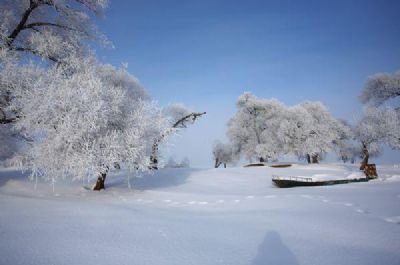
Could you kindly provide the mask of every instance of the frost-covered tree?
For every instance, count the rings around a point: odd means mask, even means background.
[[[339,122],[341,122],[345,128],[348,128],[348,130],[341,131],[338,139],[334,140],[334,149],[337,155],[338,160],[340,160],[344,163],[350,162],[353,163],[355,162],[356,158],[360,156],[361,150],[358,145],[354,140],[354,128],[347,121],[343,120],[339,120]]]
[[[263,162],[269,159],[275,159],[281,152],[280,142],[279,137],[276,133],[285,109],[284,105],[275,99],[269,100],[263,99],[259,99],[250,93],[247,92],[240,96],[237,102],[237,111],[233,118],[228,122],[228,136],[232,145],[233,151],[236,155],[242,155],[248,160],[256,159]]]
[[[10,124],[6,125],[0,126],[0,142],[1,146],[0,153],[0,161],[5,160],[11,158],[15,155],[17,148],[17,142],[15,141],[13,133],[11,128],[8,127],[12,126]]]
[[[212,151],[215,163],[213,167],[218,168],[222,163],[226,169],[226,164],[229,164],[234,162],[234,156],[232,148],[233,147],[229,144],[225,144],[218,141],[214,143],[213,147],[213,151]]]
[[[228,135],[235,154],[243,155],[250,160],[256,158],[261,162],[271,160],[275,160],[280,156],[291,152],[301,158],[306,158],[309,163],[318,163],[322,156],[333,149],[335,143],[345,136],[350,134],[350,129],[333,117],[322,103],[308,101],[296,106],[288,108],[278,101],[274,99],[270,100],[263,99],[259,99],[250,93],[244,93],[239,99],[237,103],[238,110],[234,117],[229,121],[228,128]]]
[[[151,99],[147,92],[142,86],[137,78],[129,73],[127,70],[127,65],[123,65],[121,68],[117,68],[109,64],[97,64],[97,72],[99,76],[105,84],[111,87],[119,87],[123,89],[128,93],[130,97],[136,100],[141,99],[139,100],[147,101]]]
[[[12,105],[20,110],[21,115],[15,125],[35,141],[28,153],[31,162],[32,174],[55,180],[60,177],[81,178],[85,176],[99,175],[94,190],[103,189],[105,180],[108,173],[117,163],[133,170],[146,170],[149,165],[149,159],[153,139],[165,134],[170,130],[164,115],[150,102],[144,100],[137,94],[142,92],[137,86],[133,86],[134,82],[122,82],[135,79],[122,70],[116,69],[110,66],[99,65],[93,58],[80,59],[70,59],[67,66],[54,66],[32,83],[30,90],[20,90]],[[71,73],[71,66],[75,67]]]
[[[301,155],[305,155],[308,162],[318,163],[321,155],[324,154],[333,149],[335,143],[351,134],[350,128],[349,128],[331,115],[325,106],[320,102],[312,102],[308,101],[301,104],[301,106],[309,113],[310,121],[310,127],[306,128],[306,131],[303,148]]]
[[[27,61],[31,58],[37,57],[48,62],[65,63],[72,56],[77,57],[81,57],[89,52],[88,45],[88,40],[97,40],[102,43],[107,43],[105,37],[99,32],[91,21],[92,14],[100,15],[107,6],[107,0],[7,0],[0,5],[0,40],[1,64],[15,65],[17,61],[21,64]],[[25,78],[22,74],[7,75],[3,65],[0,70],[2,78],[0,85],[0,110],[2,113],[0,123],[3,124],[13,122],[18,115],[5,116],[4,110],[10,102],[13,96],[14,88],[18,85],[25,89],[29,88],[29,78]],[[19,78],[18,82],[14,83],[15,75]]]
[[[360,96],[361,102],[365,104],[367,103],[371,103],[374,105],[380,105],[388,99],[400,96],[400,70],[392,74],[384,73],[379,73],[368,77],[367,81],[363,90]]]
[[[190,160],[186,157],[183,158],[181,162],[177,162],[174,157],[170,157],[168,160],[167,164],[164,166],[167,168],[189,168],[190,166]]]
[[[181,103],[176,103],[167,107],[162,111],[168,121],[169,125],[171,129],[170,132],[176,131],[180,129],[187,128],[188,125],[192,124],[200,117],[206,114],[206,112],[194,112],[190,110]],[[152,147],[152,154],[150,158],[151,162],[151,169],[158,169],[158,161],[159,163],[158,151],[160,143],[163,141],[166,135],[162,135],[154,139]]]
[[[188,157],[184,157],[181,162],[180,165],[181,168],[189,168],[190,166],[190,161]]]
[[[293,153],[300,158],[305,158],[310,163],[318,163],[322,156],[333,149],[335,144],[345,135],[350,135],[350,129],[332,116],[321,102],[314,102],[308,101],[289,108],[281,122],[277,133],[282,142],[285,153]]]
[[[172,155],[170,158],[169,156],[169,158],[166,164],[165,163],[165,168],[176,168],[178,163]]]
[[[356,137],[361,143],[363,152],[363,160],[361,164],[361,169],[368,163],[369,155],[379,153],[382,144],[386,144],[395,149],[400,149],[400,113],[389,107],[384,108],[366,107],[364,110],[363,116],[358,121],[355,129]]]
[[[362,103],[372,105],[365,108],[363,115],[359,120],[356,128],[357,138],[362,143],[363,157],[360,168],[363,169],[368,163],[368,159],[370,155],[379,152],[381,144],[386,144],[395,149],[400,149],[400,108],[394,109],[388,106],[380,107],[385,101],[400,96],[400,70],[392,74],[384,73],[375,74],[369,77],[361,94],[360,99]]]
[[[16,131],[7,131],[13,126],[6,126],[6,124],[15,122],[21,115],[18,109],[9,106],[17,93],[16,91],[30,89],[32,82],[38,79],[49,65],[53,63],[65,65],[71,57],[82,58],[89,53],[89,42],[94,40],[101,44],[109,44],[105,37],[96,28],[92,22],[92,18],[101,14],[107,6],[107,0],[5,0],[0,3],[0,122],[1,130],[4,134],[21,137]],[[6,145],[5,140],[1,137],[0,145]]]
[[[50,61],[59,62],[68,57],[86,52],[87,40],[97,40],[103,43],[107,42],[106,38],[96,28],[92,22],[93,15],[101,15],[108,4],[108,0],[7,0],[1,5],[0,14],[0,48],[7,49],[29,54],[50,60]]]
[[[354,143],[350,141],[345,141],[340,143],[339,143],[336,148],[337,158],[344,163],[350,162],[350,163],[354,164],[356,160],[360,155],[362,151],[359,146],[358,146]]]
[[[20,147],[19,141],[25,139],[12,125],[20,116],[19,109],[14,106],[11,106],[11,102],[20,91],[28,89],[34,81],[35,82],[46,71],[32,64],[20,65],[17,63],[15,52],[10,52],[4,49],[0,49],[0,129],[2,136],[0,139],[0,157],[9,159],[11,154],[15,155]]]

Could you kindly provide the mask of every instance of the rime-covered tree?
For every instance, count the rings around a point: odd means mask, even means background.
[[[233,147],[229,144],[225,144],[218,141],[214,143],[213,147],[213,151],[212,151],[215,163],[213,167],[218,168],[222,163],[226,169],[226,164],[229,164],[234,162],[234,156],[232,148]]]
[[[56,62],[61,62],[72,55],[77,56],[87,52],[87,40],[96,40],[102,43],[107,43],[106,38],[96,28],[92,22],[93,15],[101,15],[108,4],[108,0],[6,0],[1,6],[0,27],[0,48],[7,49],[29,54],[50,60]]]
[[[5,124],[14,123],[21,115],[18,109],[11,106],[11,101],[16,97],[17,91],[30,89],[32,82],[40,77],[50,64],[66,64],[70,57],[83,58],[90,53],[88,46],[89,42],[94,40],[101,44],[109,44],[105,37],[96,28],[92,22],[94,16],[100,16],[107,5],[107,0],[5,0],[0,3],[0,129],[4,135],[22,137],[16,130],[10,131],[12,127]],[[3,136],[0,140],[0,145],[10,145],[12,138],[7,138],[7,144]],[[0,153],[6,149],[1,148]],[[15,147],[19,145],[14,143]]]
[[[344,130],[340,132],[339,137],[338,139],[334,140],[334,149],[337,155],[338,160],[340,160],[344,163],[345,163],[349,162],[354,163],[356,159],[360,155],[361,151],[358,144],[354,139],[354,127],[350,125],[347,121],[343,120],[339,120],[340,123],[347,128],[348,128],[348,130]]]
[[[322,155],[333,149],[335,143],[345,136],[350,134],[350,129],[333,117],[322,103],[308,101],[293,107],[287,107],[275,99],[269,100],[263,99],[259,99],[250,93],[244,93],[239,99],[237,103],[238,110],[234,117],[228,122],[228,135],[235,154],[243,155],[247,159],[257,158],[261,162],[277,159],[280,156],[291,152],[301,158],[306,158],[309,163],[318,163]]]
[[[400,70],[392,74],[384,73],[380,73],[370,76],[367,80],[363,90],[360,96],[361,102],[365,104],[370,103],[374,105],[380,105],[384,102],[391,98],[400,96]]]
[[[344,135],[350,135],[350,129],[332,116],[321,102],[315,102],[307,101],[299,105],[299,108],[303,108],[306,121],[299,129],[301,130],[301,141],[298,143],[300,148],[295,149],[297,154],[301,157],[305,157],[309,163],[318,163],[322,155],[332,150],[334,146],[335,142],[339,141]]]
[[[69,60],[67,66],[53,66],[37,80],[33,81],[29,90],[18,90],[20,94],[12,101],[12,105],[20,110],[21,116],[15,125],[35,141],[28,153],[30,158],[33,175],[40,175],[46,178],[54,180],[60,177],[81,178],[85,176],[98,176],[94,190],[103,189],[105,180],[108,173],[117,163],[133,170],[146,170],[149,165],[149,159],[153,139],[167,133],[169,127],[163,113],[150,102],[144,100],[138,95],[143,92],[133,80],[136,80],[127,74],[124,69],[116,69],[108,65],[99,65],[93,58],[79,59],[74,58]]]
[[[190,160],[186,157],[183,158],[181,162],[177,162],[174,157],[170,157],[168,160],[167,164],[164,166],[167,168],[189,168],[190,166]]]
[[[180,165],[181,168],[189,168],[190,166],[190,161],[188,157],[184,157],[181,162]]]
[[[381,146],[382,144],[386,144],[395,149],[400,149],[400,113],[389,107],[384,108],[366,107],[364,110],[363,115],[357,123],[355,130],[356,138],[361,142],[363,155],[363,160],[361,163],[362,170],[368,162],[369,156],[380,152]]]
[[[363,169],[368,163],[369,156],[380,150],[381,144],[386,144],[395,149],[400,149],[400,108],[395,109],[388,106],[378,107],[390,99],[400,96],[400,70],[392,74],[384,73],[379,73],[368,77],[365,85],[360,97],[361,102],[368,105],[364,110],[363,116],[359,120],[357,126],[357,139],[362,143],[363,157],[360,168]]]
[[[107,0],[6,0],[0,7],[0,52],[6,54],[6,56],[1,56],[22,63],[33,57],[38,57],[46,62],[65,63],[72,56],[77,57],[81,57],[89,53],[88,44],[88,40],[96,40],[102,43],[107,43],[106,38],[96,28],[92,22],[92,14],[101,15],[102,11],[107,7]],[[15,84],[9,79],[4,81],[8,76],[2,71],[3,81],[0,85],[1,95],[1,102],[0,109],[2,113],[0,123],[6,123],[13,122],[18,114],[12,113],[6,113],[12,116],[6,116],[4,111],[13,96],[13,90],[17,84],[21,85],[24,89],[29,88],[29,82],[20,74],[17,76],[22,79]]]
[[[17,149],[17,142],[15,141],[13,133],[11,128],[8,128],[12,125],[2,125],[4,126],[0,126],[0,142],[1,146],[0,155],[0,161],[12,158],[15,154]]]
[[[187,128],[188,125],[192,124],[200,117],[206,114],[206,112],[194,112],[190,110],[181,103],[176,103],[164,108],[163,113],[168,121],[169,125],[171,129],[170,132],[177,131],[184,128]],[[162,135],[154,139],[152,147],[152,153],[150,158],[151,162],[151,169],[158,169],[158,161],[159,163],[158,151],[160,143],[163,141],[166,135]]]
[[[278,137],[282,142],[284,153],[292,153],[296,155],[300,158],[305,158],[310,163],[318,163],[322,155],[332,150],[344,135],[350,135],[350,129],[332,116],[321,102],[314,102],[308,101],[301,104],[288,108],[283,119],[281,121],[277,130]]]
[[[228,136],[232,145],[233,151],[236,155],[244,156],[248,160],[256,159],[262,162],[271,159],[276,158],[279,154],[280,147],[279,146],[280,142],[276,133],[276,130],[280,123],[280,120],[285,109],[284,105],[275,99],[269,100],[263,99],[259,99],[250,93],[247,92],[240,96],[237,102],[237,111],[233,118],[228,122]]]

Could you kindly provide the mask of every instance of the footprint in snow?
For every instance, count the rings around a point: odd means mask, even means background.
[[[344,203],[344,206],[350,207],[354,205],[351,203]]]
[[[263,197],[267,199],[271,198],[275,198],[278,196],[274,195],[267,195]]]
[[[216,203],[224,203],[224,200],[217,200]]]
[[[208,203],[209,202],[202,201],[197,203],[200,205],[207,205]]]
[[[305,194],[307,195],[300,195],[300,197],[307,198],[311,199],[312,198],[314,197],[310,195]]]
[[[395,216],[393,217],[389,217],[383,219],[387,222],[396,224],[400,224],[400,216]]]
[[[188,202],[188,204],[193,205],[197,203],[196,201],[192,201]]]
[[[323,200],[322,201],[322,202],[327,203],[330,201],[326,199],[325,199]]]
[[[241,201],[239,200],[234,200],[231,202],[238,203]]]
[[[168,203],[170,203],[172,201],[168,199],[164,200],[163,201],[163,202]]]
[[[247,196],[246,199],[254,199],[254,196],[250,195],[251,196]]]
[[[366,210],[360,209],[356,209],[356,212],[364,214],[368,214],[369,212]]]

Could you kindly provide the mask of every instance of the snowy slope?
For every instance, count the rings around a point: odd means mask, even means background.
[[[317,165],[295,165],[291,168],[268,168],[186,169],[164,169],[152,175],[147,174],[141,178],[130,178],[133,189],[127,189],[127,172],[120,172],[109,178],[107,191],[93,192],[82,188],[82,182],[61,181],[56,183],[54,193],[50,183],[39,181],[36,191],[33,182],[27,179],[27,175],[12,169],[0,170],[0,264],[167,264],[175,265],[202,264],[230,264],[234,265],[295,264],[400,264],[400,169],[392,166],[378,167],[379,179],[368,182],[332,186],[280,189],[273,186],[271,181],[272,175],[291,176],[305,176],[319,178],[347,177],[359,173],[355,165]]]

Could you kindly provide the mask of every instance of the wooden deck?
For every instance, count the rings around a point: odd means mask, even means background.
[[[273,176],[272,180],[275,185],[281,188],[286,188],[300,186],[319,186],[330,185],[343,184],[355,182],[367,182],[369,179],[366,177],[362,178],[348,179],[342,179],[332,180],[318,181],[320,180],[315,181],[311,178],[303,177],[287,177]]]

